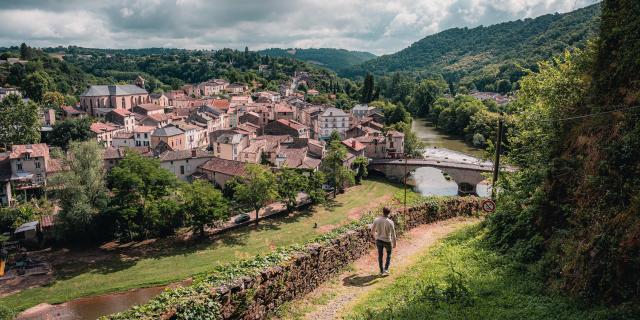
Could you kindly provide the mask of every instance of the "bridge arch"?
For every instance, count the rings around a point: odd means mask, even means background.
[[[489,166],[476,165],[465,163],[458,163],[435,161],[437,160],[412,159],[407,162],[406,167],[407,174],[413,172],[419,168],[423,168],[428,167],[437,169],[448,175],[458,186],[458,195],[472,195],[477,194],[477,185],[486,179],[483,173],[492,171]],[[404,160],[386,159],[375,160],[375,159],[370,162],[369,170],[379,172],[388,178],[403,181],[405,174],[405,167]]]

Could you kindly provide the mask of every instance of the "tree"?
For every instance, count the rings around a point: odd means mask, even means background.
[[[161,168],[158,159],[147,158],[133,151],[127,151],[125,156],[116,167],[112,168],[107,176],[107,181],[113,195],[110,206],[110,214],[114,217],[118,234],[129,239],[156,234],[160,231],[170,229],[169,227],[175,220],[174,215],[178,212],[160,211],[155,207],[156,202],[162,200],[169,201],[174,198],[173,192],[178,184],[176,176],[167,170]],[[160,215],[154,213],[161,213]]]
[[[84,142],[72,142],[69,147],[68,155],[64,160],[64,164],[70,168],[51,177],[50,187],[57,195],[62,210],[58,216],[58,221],[56,225],[58,236],[65,239],[92,238],[96,237],[95,221],[96,217],[107,204],[107,199],[104,175],[103,148],[95,141],[88,141]]]
[[[33,52],[32,48],[31,48],[24,43],[22,43],[20,47],[20,58],[23,60],[31,60],[33,57]]]
[[[325,203],[326,199],[326,193],[322,187],[326,181],[326,177],[324,173],[320,171],[316,171],[311,174],[308,179],[308,183],[305,189],[305,191],[309,196],[312,202],[316,204],[321,203]]]
[[[203,237],[205,233],[205,226],[217,221],[228,219],[230,213],[227,200],[223,198],[222,193],[210,184],[201,180],[197,180],[192,183],[183,185],[182,190],[182,195],[184,203],[182,205],[183,214],[189,226],[198,231],[199,235]]]
[[[253,164],[247,164],[246,169],[246,174],[243,178],[243,183],[237,186],[234,195],[237,201],[255,210],[256,217],[255,224],[258,225],[259,211],[271,202],[276,199],[278,195],[276,187],[276,180],[275,176],[270,170],[270,169],[261,165]]]
[[[435,102],[443,93],[445,89],[445,84],[434,80],[423,80],[418,86],[413,94],[413,98],[409,107],[413,113],[419,116],[427,116],[429,113],[431,108]]]
[[[352,164],[353,167],[356,171],[355,180],[356,184],[360,184],[363,177],[364,177],[368,174],[367,170],[368,160],[366,157],[361,156],[357,156]]]
[[[399,103],[399,104],[394,106],[393,108],[388,111],[390,112],[385,112],[385,120],[386,124],[394,124],[399,122],[410,123],[411,123],[411,117],[402,104],[403,103]]]
[[[25,102],[17,95],[11,94],[0,102],[0,140],[5,146],[16,144],[28,144],[37,143],[40,139],[40,131],[39,108],[33,101]]]
[[[374,88],[374,80],[373,75],[369,74],[367,74],[364,80],[361,96],[360,102],[364,103],[368,103],[372,101],[373,100]]]
[[[48,109],[51,108],[55,110],[57,111],[55,112],[61,112],[61,108],[65,103],[65,95],[64,97],[61,93],[54,91],[51,91],[44,93],[42,97],[42,106]]]
[[[328,138],[328,143],[332,143],[330,142],[336,141],[340,142],[342,139],[340,133],[335,130],[333,130],[330,135],[329,140]]]
[[[49,75],[44,71],[37,71],[30,74],[25,78],[23,85],[23,89],[28,97],[33,100],[37,102],[41,102],[44,94],[50,90],[52,86],[52,81]]]
[[[55,123],[52,130],[47,136],[47,143],[51,145],[66,149],[71,141],[87,141],[93,137],[93,132],[90,130],[91,122],[90,118],[76,118],[74,119],[68,119]]]
[[[288,211],[293,210],[297,205],[297,196],[299,192],[304,191],[305,186],[307,186],[309,182],[307,178],[293,169],[287,168],[283,168],[276,176],[278,197],[286,206]]]
[[[338,189],[338,188],[343,189],[346,184],[352,184],[354,181],[354,176],[352,171],[344,165],[344,160],[347,156],[347,148],[339,141],[334,141],[330,142],[326,155],[322,162],[321,166],[327,177],[327,180],[334,186],[334,198]]]

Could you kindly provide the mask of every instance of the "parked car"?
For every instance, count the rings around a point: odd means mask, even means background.
[[[237,224],[243,223],[248,221],[252,218],[247,214],[244,213],[239,215],[234,219],[234,223]]]

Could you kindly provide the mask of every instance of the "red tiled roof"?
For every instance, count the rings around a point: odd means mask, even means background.
[[[404,137],[404,134],[400,132],[393,130],[391,130],[387,132],[387,135],[391,135],[393,137]]]
[[[129,111],[125,109],[117,108],[118,109],[114,109],[110,112],[112,112],[123,117],[132,115],[132,112]]]
[[[367,147],[355,139],[354,138],[350,138],[343,141],[341,142],[347,147],[356,151],[360,151]]]
[[[153,103],[147,103],[143,104],[140,104],[136,106],[146,111],[153,111],[160,110],[164,110],[164,107],[162,106],[157,105]]]
[[[134,128],[134,132],[137,133],[145,133],[145,132],[149,133],[155,130],[157,128],[153,126],[147,126],[139,125]]]
[[[292,120],[282,119],[280,119],[275,122],[277,122],[284,125],[292,128],[296,130],[298,130],[306,128],[306,126],[296,121]]]
[[[61,106],[62,110],[71,115],[84,114],[85,112],[74,108],[70,106]]]
[[[277,104],[275,108],[275,111],[280,113],[281,112],[293,112],[293,109],[290,107],[284,104]]]
[[[24,153],[29,153],[31,157],[49,157],[49,150],[48,146],[44,143],[39,144],[14,145],[13,144],[9,158],[13,159],[21,158]]]
[[[116,125],[112,124],[105,123],[99,122],[91,123],[90,130],[97,134],[112,131],[119,129]]]
[[[65,169],[62,160],[58,159],[49,159],[46,173],[52,173],[62,171]],[[67,170],[69,169],[67,166]]]
[[[233,176],[244,176],[246,173],[246,167],[245,163],[239,161],[227,160],[219,158],[214,157],[198,167],[203,170],[221,173]]]
[[[170,161],[186,159],[195,158],[202,158],[213,157],[213,154],[200,150],[193,149],[195,150],[186,150],[166,151],[159,155],[159,161]]]
[[[230,103],[228,100],[222,99],[216,99],[211,101],[211,106],[224,110],[228,109],[230,105]]]

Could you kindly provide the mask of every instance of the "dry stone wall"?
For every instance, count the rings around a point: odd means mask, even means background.
[[[291,259],[280,265],[265,269],[258,276],[239,279],[231,284],[222,286],[215,290],[222,308],[223,319],[263,319],[269,313],[284,303],[309,293],[349,264],[356,260],[371,249],[371,237],[368,226],[362,226],[354,230],[350,230],[334,239],[323,245],[316,243],[307,245],[304,250],[293,255]],[[470,216],[476,213],[478,208],[477,201],[473,198],[458,198],[444,201],[439,204],[429,203],[408,208],[407,213],[393,212],[392,217],[401,229],[406,230],[413,228],[419,225],[459,216]]]
[[[372,248],[372,241],[368,225],[369,217],[342,228],[320,238],[318,242],[284,249],[284,254],[270,263],[264,264],[266,257],[258,258],[219,269],[203,280],[196,283],[192,286],[166,292],[143,305],[135,307],[128,311],[108,317],[114,319],[262,319],[286,302],[296,299],[310,292],[339,272],[346,266],[360,257]],[[456,197],[438,199],[408,208],[407,212],[394,211],[391,216],[394,220],[399,234],[416,226],[458,216],[471,216],[478,212],[478,199],[472,197],[462,198]],[[225,278],[219,278],[221,273],[232,275]]]

